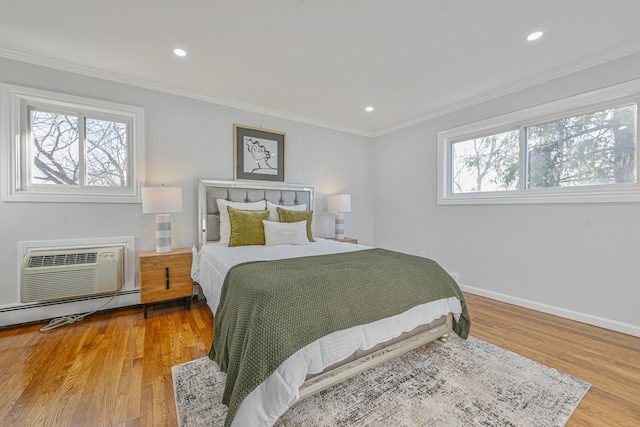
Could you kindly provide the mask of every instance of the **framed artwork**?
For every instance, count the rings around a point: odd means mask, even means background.
[[[286,133],[234,124],[234,180],[251,180],[281,182],[285,182],[285,147]]]

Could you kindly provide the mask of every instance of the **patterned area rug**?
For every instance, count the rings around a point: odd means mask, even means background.
[[[447,344],[435,341],[397,358],[379,365],[329,389],[296,404],[281,417],[275,426],[516,426],[563,426],[567,421],[589,388],[589,383],[472,337],[466,340],[453,337]],[[227,408],[220,401],[226,375],[220,372],[216,364],[205,357],[172,368],[179,425],[183,427],[223,425]]]

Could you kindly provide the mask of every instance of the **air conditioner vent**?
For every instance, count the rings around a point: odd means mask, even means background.
[[[120,246],[95,248],[39,251],[29,253],[24,256],[21,272],[21,302],[29,302],[55,300],[112,292],[121,288],[123,283],[124,267],[124,248]]]
[[[85,264],[95,264],[97,260],[97,252],[90,252],[88,253],[76,253],[66,254],[48,255],[32,256],[29,260],[28,267],[31,268],[48,267]]]

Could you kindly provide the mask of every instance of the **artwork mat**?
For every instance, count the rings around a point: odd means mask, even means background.
[[[247,181],[265,181],[285,183],[286,147],[286,133],[284,132],[261,128],[242,125],[238,124],[234,124],[234,180]],[[246,170],[246,165],[249,165],[252,155],[245,145],[245,140],[248,138],[257,141],[262,145],[265,141],[269,143],[267,149],[274,146],[271,142],[275,143],[276,151],[275,156],[275,161],[267,162],[276,172],[271,174],[256,172],[251,172]]]

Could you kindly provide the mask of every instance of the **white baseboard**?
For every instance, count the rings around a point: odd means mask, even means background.
[[[630,324],[600,317],[542,303],[474,287],[460,284],[459,286],[462,291],[522,307],[538,311],[595,326],[638,337],[640,337],[640,326]]]
[[[112,298],[113,294],[95,296],[68,301],[49,302],[26,304],[16,304],[4,306],[0,306],[0,327],[16,325],[50,319],[77,314],[89,313],[96,310],[103,310],[140,304],[139,290],[131,290],[120,292],[110,303],[104,305]]]

